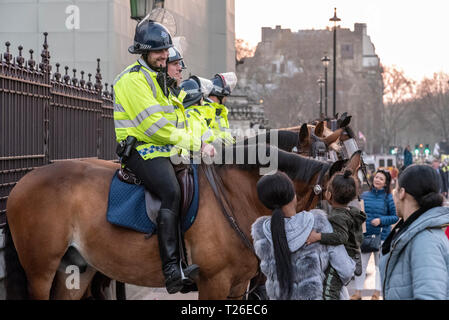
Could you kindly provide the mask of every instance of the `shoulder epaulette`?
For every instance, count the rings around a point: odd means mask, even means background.
[[[130,72],[139,72],[142,67],[142,65],[138,64],[136,65],[130,69]]]

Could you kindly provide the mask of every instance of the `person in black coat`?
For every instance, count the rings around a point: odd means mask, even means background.
[[[439,173],[440,181],[440,187],[439,192],[445,197],[447,197],[448,189],[448,177],[446,172],[444,172],[440,166],[440,162],[438,159],[434,159],[432,163],[432,167]]]

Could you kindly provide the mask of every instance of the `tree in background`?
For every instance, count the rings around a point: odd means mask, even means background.
[[[418,103],[422,110],[427,112],[430,119],[435,125],[431,126],[432,130],[441,138],[446,141],[449,141],[449,75],[441,72],[434,74],[432,78],[424,78],[417,87],[417,93]]]
[[[416,83],[405,75],[403,71],[394,66],[383,66],[383,70],[384,91],[383,95],[384,105],[384,109],[381,128],[382,132],[382,143],[384,147],[384,150],[388,150],[388,146],[397,144],[397,134],[405,128],[408,124],[408,116],[411,114],[408,111],[410,106],[409,102],[415,98],[415,89]]]
[[[254,56],[255,51],[256,49],[255,47],[251,47],[248,42],[242,39],[237,39],[235,40],[236,58],[236,64],[243,63],[243,62],[245,58]]]

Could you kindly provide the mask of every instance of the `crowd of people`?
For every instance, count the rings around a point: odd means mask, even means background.
[[[436,299],[445,300],[449,298],[449,241],[444,231],[449,224],[449,208],[443,206],[443,197],[440,191],[439,173],[431,166],[414,164],[407,167],[400,175],[395,189],[391,192],[391,177],[388,171],[378,170],[374,176],[372,189],[362,194],[364,212],[348,204],[356,197],[355,184],[348,172],[337,174],[330,182],[330,187],[325,196],[333,208],[328,215],[322,210],[314,210],[295,213],[296,198],[291,180],[282,173],[261,177],[256,188],[260,199],[265,206],[273,211],[272,216],[259,217],[251,228],[256,252],[261,262],[261,269],[267,278],[267,294],[270,299],[324,299],[335,300],[347,298],[346,284],[354,280],[357,291],[350,299],[361,301],[367,263],[373,253],[376,269],[376,285],[372,300],[378,300],[381,296],[385,299]],[[368,239],[373,235],[378,235],[381,241],[377,250],[363,251],[364,239]],[[366,229],[362,234],[362,224],[365,220]]]

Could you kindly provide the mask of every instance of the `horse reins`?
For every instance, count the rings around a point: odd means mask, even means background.
[[[255,253],[254,247],[252,243],[245,234],[239,226],[235,217],[233,214],[233,210],[232,206],[229,202],[224,191],[224,186],[221,177],[217,174],[214,165],[202,165],[200,166],[204,173],[209,183],[220,206],[222,212],[225,218],[229,223],[232,229],[236,232],[239,237],[243,242],[248,249],[254,254],[258,261],[258,268],[257,272],[254,276],[261,277],[260,266],[260,260]],[[257,287],[259,281],[256,281],[255,285],[240,296],[236,297],[226,297],[229,299],[233,299],[240,298],[254,291]]]

